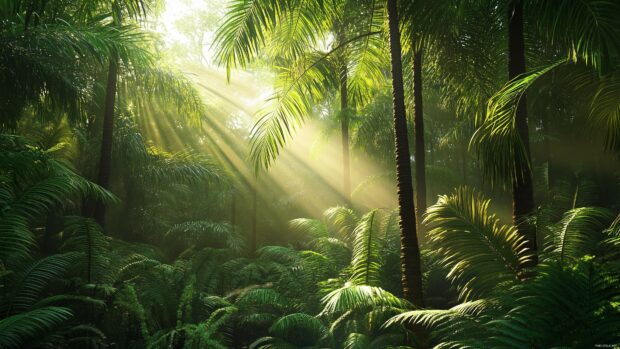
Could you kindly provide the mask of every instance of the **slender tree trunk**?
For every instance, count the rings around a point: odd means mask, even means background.
[[[512,179],[513,199],[513,223],[517,228],[520,234],[527,239],[526,247],[532,252],[533,258],[531,263],[527,263],[524,267],[529,267],[537,265],[537,246],[536,233],[532,226],[528,223],[526,218],[534,209],[533,187],[531,171],[527,164],[517,164],[517,170]],[[510,4],[508,12],[509,21],[508,36],[508,65],[509,79],[512,79],[526,72],[526,69],[523,22],[523,2],[520,0],[513,0]],[[525,148],[528,160],[531,160],[529,145],[528,118],[526,104],[526,99],[524,95],[520,100],[515,114],[517,130]]]
[[[396,166],[399,208],[400,215],[402,284],[405,299],[410,300],[415,306],[424,307],[423,299],[420,254],[416,233],[416,224],[414,199],[412,181],[405,106],[399,24],[396,0],[388,0],[388,13],[392,77],[395,140],[396,144]]]
[[[422,216],[426,210],[426,180],[425,167],[426,163],[425,158],[425,142],[423,112],[422,69],[422,49],[415,51],[413,64],[414,74],[413,84],[414,94],[414,116],[415,148],[416,184],[416,215],[418,226],[418,230],[422,235]]]
[[[349,144],[349,121],[348,98],[348,70],[345,62],[340,73],[340,84],[341,134],[343,169],[343,194],[347,203],[350,203],[351,197],[350,163]]]
[[[117,84],[118,63],[116,58],[111,58],[109,66],[103,117],[103,124],[98,179],[98,184],[104,188],[109,188],[112,162],[112,148],[113,138],[114,118],[115,100]],[[99,224],[103,226],[105,222],[105,205],[98,201],[95,206],[94,218]]]
[[[254,256],[257,248],[257,201],[258,194],[257,196],[258,177],[255,177],[253,186],[252,191],[252,208],[251,235],[249,241],[249,252],[251,256]]]

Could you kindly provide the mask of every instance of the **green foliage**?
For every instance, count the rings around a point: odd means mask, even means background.
[[[456,284],[461,300],[474,300],[491,294],[496,287],[506,287],[518,280],[519,268],[529,257],[528,251],[524,249],[523,238],[518,235],[515,227],[503,225],[495,215],[488,212],[490,202],[470,189],[464,188],[458,188],[454,194],[441,196],[436,204],[428,208],[424,222],[428,227],[428,234],[430,242],[440,255],[440,264],[450,269],[448,278]]]
[[[275,80],[274,91],[251,128],[242,115],[211,102],[222,94],[211,82],[217,72],[187,77],[197,64],[174,68],[166,58],[167,40],[155,33],[160,0],[11,0],[0,3],[0,345],[4,348],[394,348],[586,348],[619,341],[620,315],[620,229],[617,151],[620,147],[619,4],[613,0],[524,1],[526,67],[538,67],[506,83],[507,13],[512,1],[400,1],[406,107],[417,111],[412,92],[423,92],[424,147],[428,197],[439,196],[420,226],[424,303],[429,308],[416,308],[402,298],[399,211],[393,210],[394,142],[387,39],[385,0],[231,0],[214,37],[215,61],[226,68],[228,81],[234,69],[264,69]],[[249,201],[250,173],[270,168],[298,129],[312,118],[331,131],[349,128],[354,192],[344,207],[340,195],[327,195],[306,177],[329,172],[339,157],[318,158],[327,171],[317,171],[295,151],[295,164],[283,178],[266,176],[255,182],[256,204]],[[532,256],[514,226],[503,223],[510,206],[503,191],[520,171],[533,174],[537,209],[529,217],[539,239],[538,265],[523,269]],[[97,178],[106,82],[110,62],[118,62],[113,122],[111,177],[105,189],[88,179]],[[514,114],[527,93],[529,145],[518,136]],[[100,227],[90,216],[93,202],[107,204],[108,218]],[[422,55],[422,91],[413,91],[413,60]],[[203,61],[204,30],[180,19],[184,32],[196,31]],[[208,108],[194,83],[207,77]],[[294,218],[316,211],[318,202],[333,205],[317,217]],[[258,243],[257,251],[246,251],[245,237]],[[332,178],[321,178],[323,187],[332,186]],[[222,13],[207,13],[220,21]],[[277,194],[292,192],[294,199]]]
[[[41,341],[56,328],[70,318],[73,315],[69,309],[61,307],[45,307],[3,318],[0,321],[0,345],[4,348],[22,348],[30,343],[35,343],[37,338]]]

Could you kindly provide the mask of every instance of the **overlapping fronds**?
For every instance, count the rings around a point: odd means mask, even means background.
[[[168,182],[173,181],[177,183],[194,183],[202,181],[224,180],[225,175],[221,169],[207,156],[188,151],[172,153],[166,152],[154,147],[149,147],[150,161],[140,171],[141,176],[147,180],[155,182]]]
[[[64,276],[73,264],[79,260],[80,254],[75,251],[70,253],[52,255],[35,261],[23,267],[23,269],[16,271],[14,275],[11,275],[10,282],[11,287],[8,291],[8,296],[0,303],[4,312],[11,314],[27,310],[39,300],[45,287],[53,280]]]
[[[323,215],[328,222],[335,228],[338,233],[339,238],[349,242],[353,240],[354,235],[353,234],[355,228],[358,223],[359,219],[355,211],[350,208],[343,206],[336,206],[327,209],[323,213]]]
[[[251,133],[251,142],[250,159],[255,163],[255,170],[267,169],[278,156],[281,150],[293,134],[312,114],[312,102],[322,100],[337,84],[337,77],[332,62],[327,57],[325,53],[319,52],[310,52],[290,63],[287,67],[282,66],[278,68],[277,84],[274,95],[267,101],[268,107],[261,111]]]
[[[90,93],[93,89],[92,81],[88,77],[113,54],[128,62],[150,62],[151,56],[140,43],[148,38],[134,26],[115,27],[108,24],[98,23],[87,25],[74,25],[59,21],[57,23],[41,25],[24,30],[24,26],[19,23],[6,23],[2,26],[0,64],[3,68],[0,75],[2,97],[0,105],[1,123],[6,126],[13,127],[23,107],[28,104],[39,105],[44,104],[55,110],[68,111],[71,118],[84,117],[85,106],[91,101]]]
[[[202,245],[218,246],[223,241],[225,246],[233,251],[240,251],[243,247],[243,240],[239,233],[228,223],[215,222],[203,220],[201,221],[190,221],[176,224],[166,232],[166,237],[182,241],[186,248],[195,247]]]
[[[525,3],[527,12],[536,14],[534,23],[547,42],[565,49],[568,57],[574,61],[582,61],[591,66],[602,73],[608,72],[612,66],[613,57],[620,54],[620,30],[617,24],[620,19],[620,4],[616,1],[580,0],[561,1],[563,2],[543,1],[534,1]]]
[[[152,103],[156,103],[159,109],[168,110],[173,113],[175,117],[186,122],[191,125],[195,126],[200,125],[201,121],[206,117],[206,109],[203,100],[198,91],[194,88],[194,84],[180,73],[160,67],[153,67],[148,66],[133,66],[133,71],[128,74],[120,81],[124,83],[122,90],[126,98],[130,98],[143,112],[147,114],[152,111]]]
[[[440,196],[436,204],[428,208],[424,221],[428,228],[427,233],[431,243],[437,250],[441,264],[450,269],[448,276],[456,285],[462,300],[472,300],[491,294],[495,288],[502,284],[510,284],[516,282],[519,268],[529,257],[528,251],[524,247],[524,241],[514,227],[503,225],[495,215],[488,212],[490,201],[468,188],[458,188],[454,194]]]
[[[98,282],[105,278],[109,266],[108,245],[108,241],[99,225],[92,219],[75,216],[65,218],[65,225],[64,230],[69,236],[66,245],[67,250],[74,251],[82,253],[83,258],[81,264],[87,282]]]
[[[266,0],[234,0],[230,5],[226,16],[227,20],[218,30],[216,34],[214,44],[217,49],[216,58],[219,64],[226,66],[228,80],[230,78],[230,71],[234,68],[247,66],[264,45],[267,39],[267,34],[273,30],[288,5],[288,1]]]

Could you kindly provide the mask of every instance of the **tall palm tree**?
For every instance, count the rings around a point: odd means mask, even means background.
[[[114,136],[114,116],[118,74],[118,59],[113,56],[109,58],[109,66],[106,87],[103,117],[103,126],[100,153],[97,184],[105,188],[109,188],[110,182],[110,178],[112,167],[112,144]],[[99,202],[95,207],[94,214],[94,218],[99,224],[103,226],[105,222],[105,206]]]
[[[514,164],[516,170],[512,179],[512,185],[513,223],[517,228],[520,234],[526,238],[528,248],[533,254],[529,266],[537,264],[537,245],[536,234],[526,217],[534,211],[534,203],[532,175],[528,165],[531,161],[529,142],[528,120],[526,99],[523,95],[519,101],[515,113],[515,126],[524,148],[526,164],[518,163]],[[508,7],[508,78],[511,80],[526,72],[525,46],[524,39],[524,17],[523,2],[519,0],[512,0]]]
[[[421,260],[416,231],[415,205],[414,203],[409,150],[404,91],[398,10],[396,0],[388,0],[387,4],[392,75],[394,125],[396,148],[396,165],[398,197],[400,216],[402,282],[405,299],[422,308],[424,304],[422,290]]]
[[[426,211],[426,173],[424,123],[423,98],[422,86],[423,82],[422,73],[422,62],[423,52],[422,48],[416,48],[413,59],[413,65],[414,121],[415,147],[414,149],[416,184],[416,202],[417,206],[416,215],[417,222],[421,223],[423,213]],[[420,230],[421,225],[418,225],[418,230]]]
[[[499,182],[510,179],[513,198],[513,220],[519,231],[527,240],[528,248],[536,255],[538,249],[536,233],[529,225],[526,218],[534,209],[531,161],[525,93],[537,80],[549,72],[571,63],[580,63],[573,66],[569,74],[563,73],[562,83],[577,87],[579,94],[591,104],[589,120],[593,125],[600,125],[605,135],[607,148],[616,152],[617,127],[610,127],[618,120],[617,105],[617,79],[614,75],[620,50],[617,43],[620,38],[620,32],[615,24],[619,20],[620,4],[612,1],[581,1],[557,2],[544,0],[528,2],[512,0],[507,3],[508,15],[508,70],[510,81],[489,99],[485,116],[471,142],[476,145],[486,173]],[[545,42],[546,55],[539,57],[543,66],[525,75],[524,13],[527,9],[528,23],[532,23],[534,34]],[[536,264],[538,259],[534,258],[524,267],[529,267]]]

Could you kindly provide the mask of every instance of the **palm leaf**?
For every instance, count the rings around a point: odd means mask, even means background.
[[[428,208],[424,221],[428,228],[428,234],[431,244],[435,247],[440,258],[440,263],[450,270],[448,277],[456,284],[461,299],[470,300],[489,294],[500,284],[516,282],[519,271],[519,266],[529,259],[529,253],[524,248],[524,241],[514,227],[502,225],[495,215],[488,212],[490,201],[485,199],[479,194],[467,188],[458,188],[454,194],[440,196],[436,204]]]

